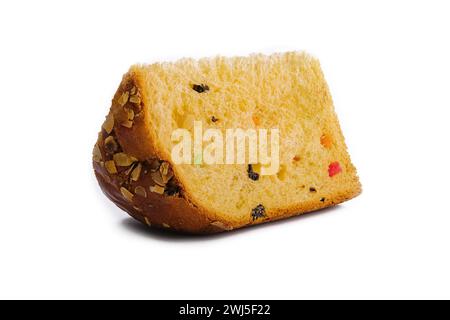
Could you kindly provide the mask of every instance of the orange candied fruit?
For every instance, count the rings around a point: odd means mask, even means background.
[[[333,143],[332,137],[328,134],[323,134],[320,139],[320,143],[326,148],[328,149],[332,147]]]
[[[260,120],[257,115],[253,115],[252,118],[253,121],[256,126],[260,125]]]
[[[329,164],[328,171],[330,177],[332,177],[336,175],[341,172],[342,172],[342,169],[339,162],[336,161]]]

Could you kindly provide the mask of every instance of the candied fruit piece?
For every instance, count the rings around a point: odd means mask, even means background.
[[[342,172],[342,169],[338,161],[330,163],[330,164],[328,168],[328,172],[330,177],[332,177],[341,172]]]
[[[260,124],[260,120],[258,116],[257,115],[253,115],[252,118],[253,121],[256,126],[259,126]]]
[[[323,134],[320,139],[320,143],[326,148],[328,149],[332,147],[333,143],[332,137],[331,136],[327,134]]]

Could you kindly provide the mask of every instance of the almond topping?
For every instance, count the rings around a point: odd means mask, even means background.
[[[120,188],[121,193],[125,199],[129,201],[130,202],[132,202],[134,196],[130,191],[123,187]]]
[[[133,163],[128,169],[124,171],[125,176],[129,176],[136,166],[135,164],[137,163]]]
[[[212,225],[223,230],[227,230],[228,231],[233,229],[233,227],[225,225],[225,224],[220,221],[214,221],[216,222],[212,222],[211,225]]]
[[[134,181],[138,181],[141,173],[142,167],[141,163],[139,163],[136,167],[131,173],[131,180]]]
[[[105,121],[102,126],[105,131],[109,134],[112,132],[114,125],[114,117],[112,113],[110,113],[107,117]]]
[[[122,94],[118,100],[119,105],[123,107],[128,101],[129,97],[129,92],[126,92],[122,93]]]
[[[127,117],[129,121],[132,121],[133,120],[135,115],[133,110],[132,109],[128,109],[128,108],[124,110],[127,112]]]
[[[151,223],[147,217],[144,217],[145,223],[150,227],[151,227]]]
[[[157,185],[153,185],[155,186],[150,186],[150,191],[156,193],[160,194],[164,194],[164,187]]]
[[[165,223],[164,223],[161,225],[165,228],[170,228],[170,225]]]
[[[102,155],[99,147],[98,144],[95,144],[93,151],[93,160],[96,162],[101,162],[102,160]]]
[[[133,122],[129,120],[123,122],[120,124],[124,127],[128,128],[132,128],[133,124]]]
[[[153,181],[158,185],[164,187],[165,185],[164,181],[163,180],[160,172],[158,171],[154,172],[152,172],[151,175]]]
[[[135,189],[135,194],[145,198],[147,197],[147,193],[145,188],[141,186],[137,186]]]
[[[113,160],[109,160],[111,161],[106,161],[105,163],[105,167],[107,170],[109,174],[115,174],[117,173],[117,169],[115,164]]]
[[[163,176],[168,174],[169,167],[169,163],[167,162],[162,162],[160,168],[161,175]]]
[[[113,136],[108,136],[105,140],[104,144],[105,148],[105,149],[108,153],[112,154],[118,150],[118,145]]]
[[[131,96],[129,100],[130,102],[135,104],[138,105],[141,103],[141,100],[139,96],[135,95]]]
[[[118,154],[114,154],[113,158],[116,165],[125,167],[129,166],[135,162],[137,161],[137,159],[125,153],[116,153]]]
[[[133,86],[130,91],[131,96],[132,95],[135,95],[136,91],[136,87],[134,86]]]
[[[173,176],[174,175],[172,170],[170,168],[167,174],[168,175],[162,175],[162,177],[164,184],[165,184],[170,181],[170,180]]]

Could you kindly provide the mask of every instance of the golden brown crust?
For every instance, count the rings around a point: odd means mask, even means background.
[[[146,125],[148,117],[150,117],[148,108],[144,108],[144,91],[139,89],[141,86],[138,75],[134,72],[130,72],[125,74],[121,84],[114,96],[112,106],[110,111],[114,116],[115,120],[114,127],[114,131],[123,149],[126,153],[134,156],[140,160],[144,160],[151,157],[155,157],[156,153],[151,139],[136,139],[136,137],[149,137],[150,135],[147,125]],[[133,107],[134,117],[132,121],[132,126],[128,127],[124,125],[128,123],[128,116],[127,112],[124,112],[124,106],[121,106],[120,99],[124,93],[132,92],[133,88],[136,88],[141,100],[139,104],[127,103],[126,106],[130,105]]]
[[[191,233],[208,233],[225,231],[216,227],[194,206],[187,201],[182,197],[174,197],[161,195],[147,191],[147,197],[145,198],[138,195],[134,195],[132,202],[125,199],[120,191],[118,182],[113,178],[98,164],[94,164],[95,173],[101,188],[105,195],[119,207],[128,213],[134,218],[147,225],[162,228],[171,228],[175,230]]]
[[[170,180],[157,183],[161,176],[155,180],[155,160],[159,165],[157,170],[162,172],[161,164],[167,167],[165,171],[171,171],[170,160],[158,151],[157,145],[148,128],[148,120],[150,109],[144,105],[146,91],[141,90],[140,75],[133,71],[129,71],[125,76],[113,99],[110,113],[99,134],[99,138],[94,149],[94,171],[102,190],[109,199],[136,219],[147,225],[191,233],[216,233],[281,219],[336,205],[358,195],[361,191],[359,181],[355,181],[354,188],[323,198],[319,198],[286,208],[268,209],[263,217],[254,220],[238,221],[221,221],[216,218],[212,210],[195,205],[177,178],[176,170],[163,176]]]
[[[109,199],[136,219],[148,225],[192,233],[213,233],[232,229],[223,222],[209,219],[205,211],[189,201],[175,176],[168,181],[159,181],[162,178],[160,172],[162,162],[167,165],[167,171],[171,170],[169,162],[162,160],[154,146],[145,121],[149,117],[148,108],[144,108],[142,93],[138,76],[132,72],[125,75],[113,99],[110,112],[103,126],[94,149],[94,159],[93,163],[95,174],[102,190]],[[160,163],[155,171],[153,165],[155,161]],[[154,174],[158,176],[159,185],[155,183]],[[134,103],[130,101],[132,96],[139,97],[133,99]],[[139,173],[135,174],[138,167]]]

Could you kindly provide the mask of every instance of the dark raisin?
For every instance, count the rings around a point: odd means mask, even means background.
[[[214,123],[218,121],[220,119],[218,119],[214,116],[212,116],[211,119],[212,122]]]
[[[252,208],[251,216],[253,221],[257,220],[258,218],[262,218],[266,216],[265,211],[264,205],[260,204],[253,209]]]
[[[259,175],[258,173],[253,171],[253,169],[252,164],[249,164],[248,167],[247,171],[248,175],[248,176],[251,180],[255,181],[259,180]]]
[[[171,179],[167,185],[166,184],[165,190],[165,194],[169,196],[174,196],[180,193],[181,189],[180,186],[179,186]]]
[[[325,198],[321,198],[320,200],[321,202],[325,202]]]
[[[249,173],[249,178],[253,180],[254,181],[260,180],[259,179],[259,174],[255,172],[251,172],[253,173]]]
[[[317,191],[316,188],[312,187],[310,187],[309,190],[311,192],[316,192]]]
[[[118,146],[115,140],[107,140],[109,141],[105,141],[104,147],[106,152],[110,154],[113,154],[117,152],[118,148]]]
[[[209,86],[205,84],[194,84],[192,87],[192,89],[199,93],[202,93],[209,90]]]

